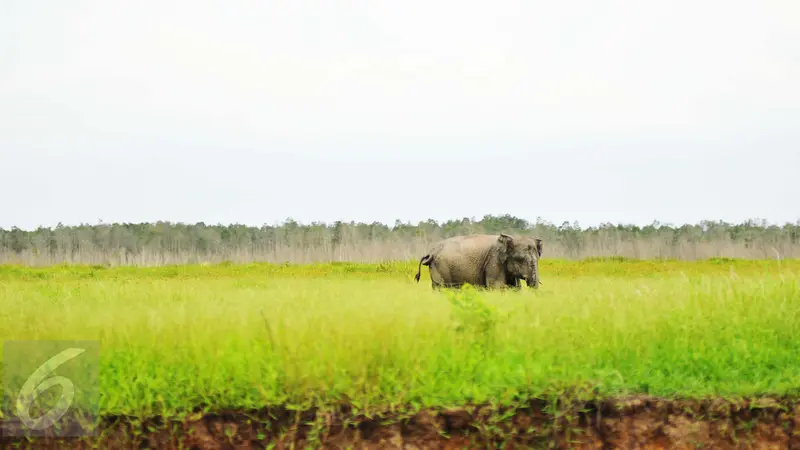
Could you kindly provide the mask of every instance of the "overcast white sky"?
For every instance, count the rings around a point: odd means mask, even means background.
[[[0,9],[0,227],[157,220],[216,223],[273,224],[290,217],[301,222],[346,220],[375,221],[446,219],[507,213],[531,220],[628,223],[766,220],[780,223],[800,220],[800,1],[638,1],[397,1],[1,0]]]

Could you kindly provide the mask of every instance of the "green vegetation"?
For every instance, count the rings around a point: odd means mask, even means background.
[[[595,256],[621,256],[640,259],[669,258],[690,260],[714,257],[729,257],[755,259],[800,258],[800,223],[779,225],[750,220],[740,224],[710,221],[678,226],[656,223],[646,226],[604,224],[598,227],[581,227],[578,223],[555,225],[539,219],[534,223],[508,215],[494,216],[487,215],[478,220],[467,218],[438,222],[430,220],[414,225],[397,221],[392,227],[379,223],[314,223],[305,225],[288,218],[283,224],[262,226],[189,224],[165,222],[58,226],[27,231],[16,228],[0,231],[0,263],[22,263],[28,265],[50,265],[62,262],[85,264],[139,265],[187,264],[229,260],[242,263],[263,261],[301,263],[334,261],[365,262],[419,258],[433,241],[456,235],[479,233],[511,233],[535,235],[544,239],[546,258],[579,259]]]
[[[101,412],[107,414],[179,414],[201,405],[215,410],[289,404],[301,407],[347,401],[364,410],[402,406],[447,406],[486,401],[505,402],[539,396],[578,385],[593,387],[603,396],[636,393],[664,396],[741,396],[761,394],[796,395],[800,386],[800,276],[800,261],[711,260],[707,261],[541,260],[543,287],[538,291],[431,291],[426,270],[419,284],[413,283],[416,261],[375,264],[338,263],[314,265],[231,264],[149,267],[62,266],[43,268],[0,266],[0,339],[99,339],[101,347]]]

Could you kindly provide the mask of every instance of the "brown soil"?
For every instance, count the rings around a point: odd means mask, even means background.
[[[239,449],[288,448],[361,449],[557,448],[598,449],[696,449],[800,449],[800,400],[765,399],[745,400],[664,400],[646,397],[633,397],[561,406],[558,414],[550,414],[547,402],[534,402],[512,408],[477,406],[445,410],[425,410],[412,414],[388,413],[366,416],[354,413],[347,405],[331,411],[290,411],[278,408],[258,411],[197,415],[178,422],[165,423],[157,418],[143,422],[121,417],[105,418],[102,427],[90,438],[59,439],[48,437],[28,441],[21,438],[1,437],[2,448],[130,448]]]

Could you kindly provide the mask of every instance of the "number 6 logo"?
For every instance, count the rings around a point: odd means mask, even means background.
[[[35,430],[42,430],[49,427],[66,413],[72,403],[75,393],[73,382],[62,376],[56,376],[46,379],[45,377],[66,362],[85,352],[85,349],[69,348],[52,357],[39,366],[26,381],[21,390],[16,403],[17,413],[24,424],[28,427]],[[57,384],[62,386],[61,396],[54,407],[41,417],[35,420],[30,417],[29,410],[32,403],[42,392]]]

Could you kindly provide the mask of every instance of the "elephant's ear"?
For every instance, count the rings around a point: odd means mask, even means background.
[[[507,256],[511,251],[514,244],[512,236],[505,234],[500,234],[497,240],[499,245],[499,254],[501,262],[505,262]]]
[[[542,239],[537,238],[536,240],[535,238],[536,247],[538,255],[538,257],[541,257],[542,255],[543,244]]]

